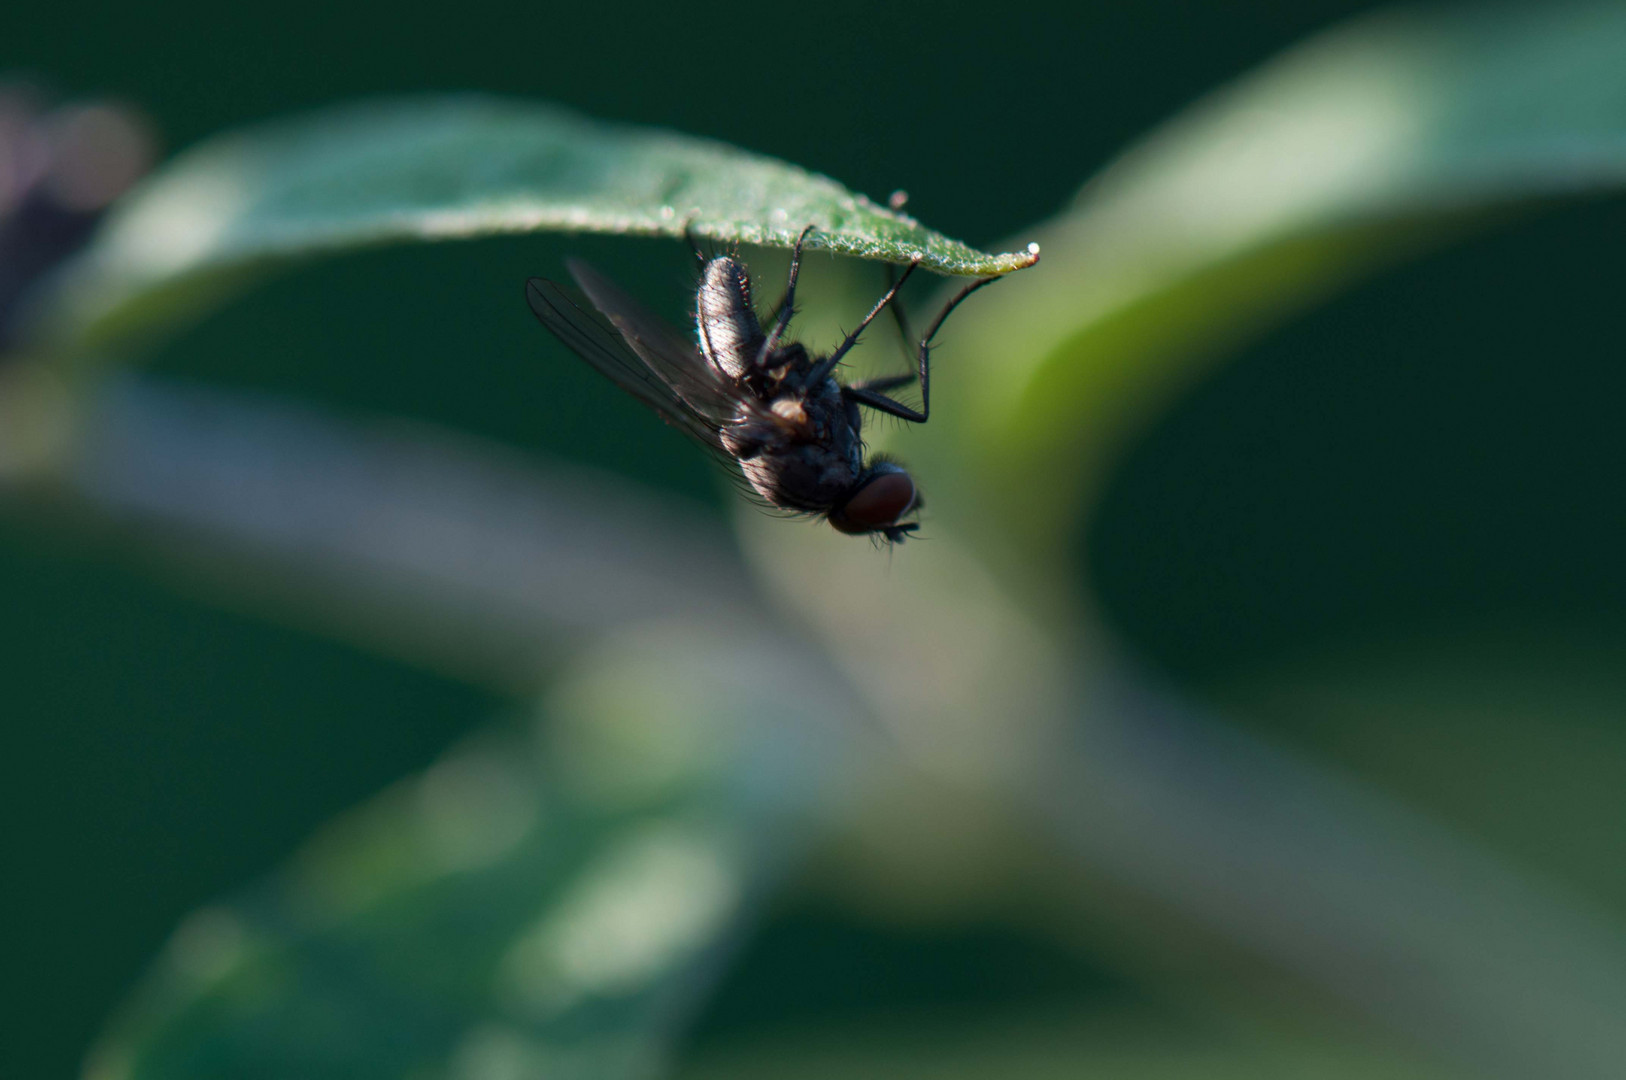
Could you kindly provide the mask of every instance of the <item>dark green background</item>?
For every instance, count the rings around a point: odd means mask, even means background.
[[[1457,626],[1562,627],[1611,643],[1626,631],[1621,426],[1625,206],[1617,200],[1545,211],[1364,285],[1212,370],[1126,452],[1080,555],[1132,646],[1195,684],[1218,684],[1286,655]],[[1091,172],[1148,126],[1311,31],[1368,6],[1351,2],[1141,3],[1089,5],[751,5],[693,14],[689,5],[366,6],[10,5],[0,19],[0,69],[27,70],[69,96],[114,95],[143,104],[174,149],[235,124],[364,94],[473,88],[556,99],[598,116],[667,125],[789,159],[878,197],[904,186],[920,219],[977,245],[994,244],[1058,210]],[[182,913],[270,868],[319,822],[421,764],[494,709],[484,693],[213,605],[109,546],[8,513],[0,521],[0,645],[6,688],[0,732],[0,856],[9,916],[0,925],[0,966],[9,995],[0,1076],[62,1076]],[[582,248],[640,289],[671,291],[684,269],[676,244],[524,239],[349,257],[273,283],[162,349],[154,371],[291,393],[359,409],[419,416],[598,463],[721,501],[699,454],[653,452],[679,443],[581,366],[545,365],[518,283]],[[847,930],[790,914],[763,941],[769,957]],[[955,982],[929,964],[991,962],[981,940],[921,955],[935,987]],[[726,991],[712,1026],[751,1010],[738,987]],[[1317,735],[1278,721],[1279,735],[1315,744]]]

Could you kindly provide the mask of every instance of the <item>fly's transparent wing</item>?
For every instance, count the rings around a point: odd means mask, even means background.
[[[587,264],[574,258],[565,262],[573,278],[599,312],[617,329],[629,348],[695,412],[719,428],[749,418],[772,422],[777,418],[763,404],[714,367],[691,341]]]
[[[576,354],[668,422],[716,452],[726,455],[718,431],[727,418],[715,418],[695,408],[654,366],[630,350],[622,332],[572,300],[555,282],[535,277],[527,282],[527,299],[533,311],[543,325]],[[697,354],[696,361],[705,363]]]

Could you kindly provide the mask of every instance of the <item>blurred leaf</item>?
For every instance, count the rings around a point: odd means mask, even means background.
[[[1046,256],[1042,271],[987,291],[962,310],[943,339],[944,376],[933,388],[945,423],[920,437],[938,457],[932,475],[963,494],[933,502],[939,509],[977,508],[968,526],[1019,540],[1024,551],[1065,544],[1112,447],[1177,385],[1194,361],[1215,355],[1376,266],[1442,241],[1458,229],[1495,223],[1492,213],[1547,198],[1616,189],[1626,182],[1626,5],[1404,10],[1362,19],[1307,42],[1176,118],[1117,160],[1083,190],[1075,207],[1038,231]]]
[[[811,544],[847,545],[818,563],[782,542],[757,561],[842,648],[839,659],[915,762],[1013,798],[1073,844],[1077,861],[1364,1005],[1392,1027],[1446,1051],[1489,1031],[1466,1055],[1561,1066],[1528,1075],[1614,1075],[1615,1039],[1571,1036],[1621,1000],[1615,927],[1573,919],[1566,899],[1520,891],[1516,876],[1369,793],[1208,731],[1086,641],[1048,635],[949,539],[887,578],[873,552],[798,523],[760,522]],[[519,789],[538,807],[522,837],[501,850],[479,837],[507,835],[477,812],[449,872],[419,795],[397,797],[257,899],[182,934],[145,997],[100,1055],[110,1075],[284,1073],[336,1075],[626,1073],[645,1068],[749,905],[740,903],[788,857],[779,808],[809,775],[788,726],[764,724],[801,699],[807,654],[757,655],[735,641],[715,653],[743,663],[743,717],[770,730],[739,739],[733,767],[669,788],[661,753],[639,768],[619,751],[563,755],[579,785],[561,784],[553,757],[529,783],[534,747],[508,742],[475,771],[481,796]],[[1532,195],[1606,183],[1616,125],[1617,15],[1574,9],[1561,16],[1390,16],[1314,43],[1160,135],[1106,174],[1050,233],[1066,256],[1029,283],[985,292],[954,336],[986,366],[944,383],[943,416],[968,427],[927,430],[956,443],[931,483],[976,485],[982,522],[1041,544],[1060,539],[1083,478],[1156,382],[1173,367],[1472,213]],[[651,890],[686,918],[680,947],[582,995],[580,955],[561,947],[584,927],[627,927],[624,883],[651,880],[636,871],[653,847],[711,853],[674,862],[684,882],[717,883],[710,905],[691,905],[676,882]],[[592,685],[641,742],[671,736],[673,685],[727,715],[733,694],[689,626]],[[233,204],[193,253],[126,286],[62,333],[83,345],[147,303],[198,300],[205,280],[299,252],[235,239],[235,223],[261,220]],[[578,804],[579,786],[613,792],[652,774],[671,800]],[[347,244],[479,225],[456,215],[351,235]],[[1567,138],[1600,152],[1563,158],[1551,116],[1569,103]],[[297,184],[280,220],[322,223]],[[683,218],[672,221],[616,229],[675,232]],[[393,182],[393,159],[384,152],[375,178]],[[861,556],[871,577],[845,572]],[[584,970],[605,972],[601,951]]]
[[[835,534],[743,515],[742,537],[764,583],[818,631],[909,760],[971,793],[992,794],[1028,817],[1025,842],[1057,844],[1047,868],[1017,867],[1025,896],[1043,896],[1047,876],[1070,863],[1099,877],[1071,899],[1073,917],[1112,927],[1115,948],[1137,952],[1135,971],[1209,989],[1216,1002],[1233,1008],[1270,981],[1238,971],[1238,952],[1303,981],[1275,999],[1276,1011],[1291,1011],[1307,986],[1357,1008],[1389,1031],[1481,1076],[1616,1077],[1626,1041],[1614,1018],[1626,1008],[1626,934],[1617,915],[1385,792],[1253,737],[1159,683],[1152,672],[1120,656],[1092,623],[1047,635],[951,535],[935,534],[889,567]],[[914,843],[953,818],[941,812],[907,823],[923,806],[895,805],[887,825]],[[1005,838],[999,850],[959,859],[988,873],[1018,846]],[[955,822],[952,831],[964,842],[979,831]],[[1137,899],[1115,905],[1119,888]]]
[[[219,137],[181,156],[124,201],[91,249],[72,267],[46,317],[45,340],[56,347],[94,346],[137,325],[190,315],[269,264],[388,242],[431,241],[537,231],[595,232],[680,237],[688,229],[715,242],[789,246],[807,224],[817,226],[809,247],[901,263],[918,257],[928,269],[955,274],[992,275],[1032,264],[1032,254],[990,255],[973,250],[812,172],[730,146],[668,131],[593,121],[551,105],[468,95],[363,103]]]
[[[536,725],[499,727],[327,828],[275,879],[238,902],[204,909],[187,920],[89,1061],[92,1078],[284,1077],[638,1077],[657,1071],[669,1040],[690,1016],[763,895],[798,857],[809,816],[829,796],[820,789],[843,753],[844,704],[816,667],[776,641],[668,624],[629,630],[579,658]]]
[[[994,1075],[1006,1080],[1072,1080],[1079,1077],[1111,1077],[1115,1080],[1257,1080],[1260,1076],[1347,1080],[1459,1080],[1463,1074],[1436,1063],[1410,1058],[1400,1050],[1327,1031],[1301,1032],[1264,1024],[1224,1026],[1174,1023],[1150,1011],[1127,1008],[1061,1010],[1053,1006],[1012,1015],[878,1017],[864,1024],[813,1026],[696,1052],[678,1073],[681,1080],[817,1080],[837,1076],[883,1076],[891,1080],[980,1080]]]
[[[1307,750],[1451,820],[1544,874],[1575,884],[1615,910],[1626,910],[1626,838],[1616,826],[1622,807],[1620,778],[1626,774],[1626,658],[1621,640],[1591,627],[1545,622],[1534,626],[1480,615],[1458,627],[1431,626],[1428,633],[1302,648],[1271,662],[1230,673],[1207,693],[1245,726]]]

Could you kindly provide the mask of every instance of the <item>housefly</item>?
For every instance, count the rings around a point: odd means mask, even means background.
[[[902,466],[881,456],[865,457],[860,406],[919,424],[929,418],[929,357],[931,342],[947,317],[968,295],[997,278],[983,278],[966,286],[945,305],[916,347],[917,371],[842,385],[834,376],[835,369],[872,321],[891,304],[919,261],[910,264],[852,332],[828,356],[814,356],[802,344],[787,340],[803,247],[811,226],[795,242],[785,294],[766,332],[754,310],[747,267],[734,255],[695,256],[701,265],[695,312],[698,345],[654,315],[583,261],[567,260],[568,271],[596,313],[588,311],[553,281],[535,277],[526,282],[528,302],[541,323],[575,353],[655,412],[737,468],[757,495],[776,508],[821,516],[839,531],[900,542],[919,527],[910,517],[922,506],[917,486]],[[885,394],[919,379],[922,407],[916,411]],[[907,322],[894,304],[894,313],[907,340]]]

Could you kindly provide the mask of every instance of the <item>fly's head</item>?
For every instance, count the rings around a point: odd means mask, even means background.
[[[922,500],[912,479],[901,465],[885,460],[873,462],[851,489],[844,500],[827,514],[830,524],[840,532],[855,535],[877,535],[892,543],[901,542],[918,528],[918,523],[901,520],[921,507]]]

